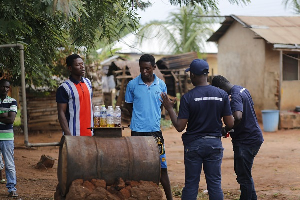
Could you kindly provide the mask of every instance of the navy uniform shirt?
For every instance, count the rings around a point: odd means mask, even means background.
[[[210,85],[205,86],[198,86],[193,89],[187,93],[183,95],[180,101],[180,107],[179,111],[178,118],[183,119],[188,119],[188,123],[186,131],[182,136],[182,140],[184,144],[188,144],[188,143],[201,137],[208,136],[212,136],[221,137],[221,130],[223,125],[221,118],[224,116],[228,116],[232,115],[231,111],[230,106],[228,95],[225,91]]]
[[[234,133],[230,133],[232,140],[233,145],[238,145],[242,144],[251,146],[252,145],[258,145],[262,143],[263,141],[263,135],[258,123],[254,108],[254,104],[251,96],[249,91],[241,86],[235,85],[231,88],[230,92],[231,96],[231,100],[230,102],[232,113],[236,111],[240,111],[244,114],[242,114],[242,119],[238,126],[234,128]]]

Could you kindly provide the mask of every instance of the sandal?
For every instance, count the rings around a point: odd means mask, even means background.
[[[8,196],[9,197],[18,197],[18,195],[16,191],[11,191]]]

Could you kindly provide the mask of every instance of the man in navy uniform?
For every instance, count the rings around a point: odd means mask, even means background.
[[[241,194],[240,196],[240,200],[257,200],[257,197],[251,172],[253,164],[254,158],[257,154],[263,142],[263,137],[262,132],[258,123],[254,108],[254,104],[251,96],[249,91],[245,88],[241,86],[237,85],[233,85],[224,77],[219,75],[214,77],[212,81],[212,85],[220,88],[227,92],[231,97],[230,106],[231,104],[231,110],[235,119],[234,124],[234,132],[230,133],[232,140],[234,155],[234,169],[237,176],[237,181],[240,185]],[[232,128],[225,126],[223,130],[224,134]]]
[[[202,166],[205,174],[209,198],[212,200],[223,200],[223,192],[221,188],[221,166],[223,155],[223,150],[221,138],[222,122],[222,118],[227,127],[233,127],[234,121],[230,108],[229,98],[226,92],[218,88],[212,86],[208,84],[207,79],[209,67],[206,61],[199,59],[194,59],[186,71],[190,71],[190,76],[192,84],[196,87],[181,97],[178,118],[173,108],[174,102],[171,101],[165,93],[161,94],[163,104],[169,114],[173,124],[178,132],[182,132],[185,128],[187,124],[186,132],[182,134],[182,139],[184,146],[185,181],[185,185],[182,192],[182,200],[196,200],[198,192],[200,177]]]

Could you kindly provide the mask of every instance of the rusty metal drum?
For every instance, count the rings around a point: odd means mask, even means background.
[[[131,180],[138,181],[142,180],[147,181],[151,181],[158,184],[160,179],[160,167],[159,150],[156,142],[152,136],[145,136],[123,137],[113,138],[97,137],[75,136],[63,136],[61,140],[61,144],[59,152],[58,167],[57,172],[60,191],[63,196],[67,194],[69,187],[74,180],[79,179],[87,180],[96,179],[102,179],[106,181],[107,185],[112,185],[118,178],[122,178],[124,180]]]

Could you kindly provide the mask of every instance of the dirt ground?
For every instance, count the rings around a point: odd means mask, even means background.
[[[254,162],[253,172],[253,176],[258,196],[258,199],[262,199],[266,200],[273,199],[300,200],[300,129],[282,130],[275,132],[264,132],[264,137],[265,141]],[[24,136],[21,134],[16,134],[15,139],[15,160],[17,175],[17,186],[19,199],[53,199],[57,184],[57,163],[59,147],[55,146],[49,147],[43,147],[25,148],[24,143]],[[181,190],[184,184],[183,146],[181,140],[181,134],[177,132],[174,128],[170,128],[163,130],[165,140],[168,168],[174,199],[180,199]],[[239,186],[236,181],[233,166],[233,154],[231,142],[229,138],[222,139],[225,150],[222,166],[222,185],[225,196],[228,200],[238,199],[239,193]],[[61,132],[55,133],[45,133],[35,134],[29,133],[29,143],[59,142],[61,137]],[[35,166],[39,161],[42,155],[50,156],[56,159],[53,168],[45,169],[36,169]],[[204,177],[202,173],[199,188],[199,199],[208,199],[205,193],[206,186]],[[0,187],[0,199],[7,199],[7,189],[3,183]],[[123,136],[129,136],[130,130],[126,127],[123,131]]]

